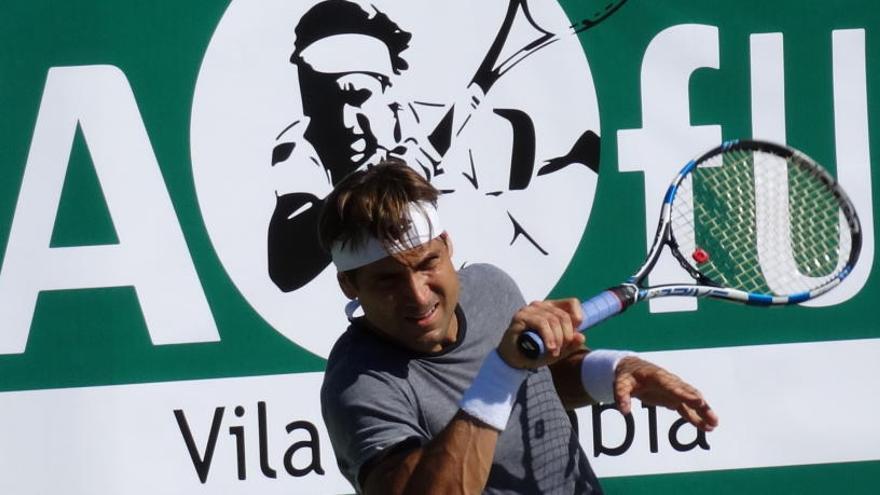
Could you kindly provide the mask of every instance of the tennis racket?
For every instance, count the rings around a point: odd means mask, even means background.
[[[583,331],[623,311],[634,303],[658,297],[677,296],[708,297],[755,305],[779,305],[799,303],[819,296],[839,285],[851,272],[859,256],[861,245],[861,230],[854,206],[836,180],[818,164],[803,153],[783,145],[751,140],[734,140],[725,143],[686,164],[671,183],[664,197],[657,233],[643,265],[623,284],[609,289],[582,303],[585,318],[578,330]],[[666,247],[693,281],[688,283],[644,287],[646,279]],[[546,351],[537,331],[528,330],[519,337],[518,346],[525,356],[535,360]]]
[[[501,77],[522,61],[554,43],[564,36],[577,34],[595,26],[604,21],[622,7],[626,0],[580,0],[580,8],[589,13],[566,27],[541,26],[532,14],[528,0],[509,0],[509,4],[500,28],[465,91],[451,107],[433,130],[427,136],[432,149],[432,161],[438,163],[449,149],[454,138],[460,134],[473,114],[492,87]],[[531,33],[527,41],[510,37],[515,25],[522,26],[518,31]]]

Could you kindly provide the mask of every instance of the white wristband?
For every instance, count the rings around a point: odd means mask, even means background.
[[[591,350],[583,360],[581,366],[581,382],[586,392],[598,403],[605,403],[614,402],[614,384],[617,366],[622,359],[629,356],[637,356],[636,352],[628,351],[606,350]]]
[[[501,432],[505,429],[516,398],[517,393],[528,372],[527,370],[510,367],[498,354],[494,349],[485,359],[471,385],[465,392],[459,405],[461,410],[497,430]]]

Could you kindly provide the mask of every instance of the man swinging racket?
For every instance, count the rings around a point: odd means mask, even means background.
[[[578,406],[615,401],[623,413],[629,413],[631,397],[678,411],[681,416],[701,430],[711,431],[719,420],[699,391],[669,372],[629,352],[585,349],[584,336],[575,330],[584,316],[576,299],[538,301],[526,304],[516,284],[501,269],[481,263],[455,269],[452,262],[453,244],[450,234],[443,230],[437,207],[438,191],[411,168],[396,160],[355,172],[340,182],[328,197],[318,225],[321,242],[330,251],[342,291],[353,301],[346,308],[351,324],[331,350],[321,394],[322,411],[340,469],[360,494],[601,493],[601,488],[580,445],[569,412]],[[517,337],[528,328],[539,332],[548,352],[537,360],[527,359],[516,346]],[[358,304],[364,316],[353,316]]]

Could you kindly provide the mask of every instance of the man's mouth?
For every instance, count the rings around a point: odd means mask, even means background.
[[[406,315],[406,319],[415,323],[420,326],[425,326],[432,322],[434,317],[438,313],[439,309],[439,302],[438,302],[427,308],[425,311],[415,314]]]
[[[363,163],[373,164],[378,163],[379,159],[384,158],[384,155],[376,158],[379,148],[377,139],[372,133],[370,121],[364,114],[358,113],[356,117],[357,124],[351,127],[346,127],[349,134],[349,152],[351,161],[360,165]]]

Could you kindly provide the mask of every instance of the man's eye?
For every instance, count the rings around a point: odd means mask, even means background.
[[[440,257],[432,257],[422,262],[420,268],[424,270],[433,270],[439,265],[440,261]]]
[[[396,278],[391,276],[386,277],[380,277],[376,279],[375,283],[378,288],[388,288],[393,287],[396,282]]]
[[[346,102],[347,103],[353,106],[360,106],[369,99],[373,92],[368,89],[355,89],[354,86],[349,83],[343,87],[342,93]]]

